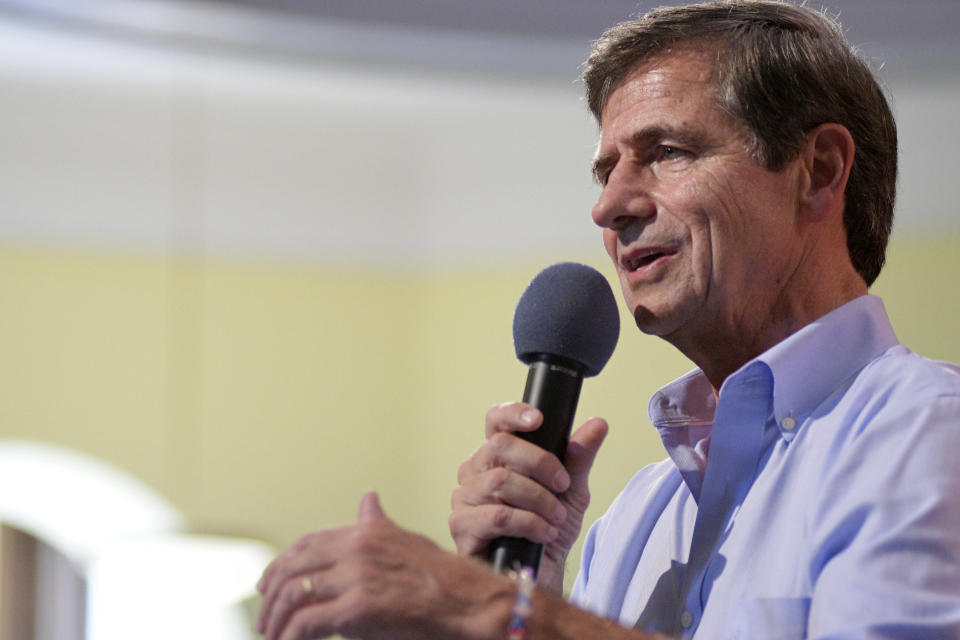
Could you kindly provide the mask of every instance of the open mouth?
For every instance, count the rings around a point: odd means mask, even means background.
[[[653,263],[662,258],[673,254],[673,252],[662,249],[650,249],[639,252],[625,259],[623,263],[628,271],[637,271]]]

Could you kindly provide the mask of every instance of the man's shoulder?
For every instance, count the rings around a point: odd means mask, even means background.
[[[906,446],[916,451],[960,446],[960,367],[954,364],[937,361],[921,356],[901,345],[895,345],[865,366],[819,408],[819,418],[833,423],[834,437],[849,443],[868,442],[872,453],[883,457],[885,449]],[[865,451],[854,448],[857,456],[865,455]]]
[[[911,394],[918,399],[944,395],[949,396],[960,396],[960,365],[948,362],[934,360],[920,355],[899,344],[888,349],[880,356],[865,366],[857,376],[855,383],[859,390],[865,388],[874,389],[875,393],[896,394]]]

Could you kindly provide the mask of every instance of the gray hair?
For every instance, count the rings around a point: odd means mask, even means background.
[[[824,14],[780,0],[725,0],[674,7],[662,7],[608,29],[595,43],[582,73],[588,105],[598,122],[610,93],[640,64],[676,50],[711,46],[716,52],[712,81],[719,104],[743,125],[752,138],[755,156],[768,170],[779,170],[802,150],[807,133],[823,123],[839,123],[849,130],[857,147],[845,195],[844,223],[851,262],[868,286],[873,283],[885,263],[885,252],[892,225],[897,173],[897,137],[894,119],[880,87],[867,65],[843,35],[838,23]]]

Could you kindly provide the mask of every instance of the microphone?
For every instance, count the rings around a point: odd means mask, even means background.
[[[514,344],[517,357],[529,367],[522,401],[542,411],[543,423],[533,432],[516,432],[516,436],[535,444],[564,460],[583,378],[597,375],[612,355],[619,336],[619,314],[616,300],[606,279],[595,269],[578,263],[566,262],[547,267],[532,280],[518,302],[513,321]],[[499,537],[491,543],[488,557],[495,570],[502,572],[529,566],[536,575],[544,546],[518,537]]]

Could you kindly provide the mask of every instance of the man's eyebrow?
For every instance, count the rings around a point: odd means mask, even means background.
[[[702,132],[689,129],[681,129],[666,125],[654,124],[633,133],[630,137],[630,146],[639,150],[666,140],[671,141],[678,145],[687,147],[693,150],[699,150],[706,146],[705,137]],[[601,176],[611,165],[615,164],[618,154],[605,153],[596,155],[592,163],[591,170],[595,181],[602,184]]]

